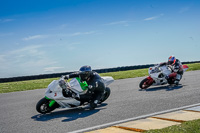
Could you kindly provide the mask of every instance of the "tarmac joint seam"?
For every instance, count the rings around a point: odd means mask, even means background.
[[[184,111],[193,112],[200,113],[200,111],[190,110],[182,110]]]
[[[118,126],[111,126],[113,127],[122,129],[131,131],[142,132],[146,131],[146,130],[135,128],[128,127]]]
[[[187,121],[182,120],[178,120],[166,118],[156,117],[150,117],[152,118],[164,120],[176,122],[182,123]]]

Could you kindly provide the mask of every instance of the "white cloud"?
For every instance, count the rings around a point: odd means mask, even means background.
[[[78,32],[70,34],[68,35],[71,36],[75,36],[86,35],[98,33],[95,31],[90,31],[88,32]]]
[[[2,64],[4,65],[0,65],[0,77],[8,77],[19,76],[35,74],[40,74],[44,73],[44,67],[51,66],[57,64],[57,62],[50,58],[45,51],[42,50],[43,46],[41,45],[30,45],[32,46],[28,46],[10,51],[6,51],[0,55],[0,64]]]
[[[59,29],[63,29],[67,27],[67,24],[63,24],[59,26]]]
[[[99,32],[97,31],[89,31],[85,32],[78,32],[66,34],[55,34],[41,35],[36,35],[23,38],[22,40],[27,41],[37,39],[39,39],[51,37],[71,37],[78,36],[87,35],[96,34]]]
[[[143,20],[148,21],[153,20],[159,18],[165,14],[159,14],[161,15],[150,17],[146,18]]]
[[[117,22],[113,22],[105,24],[103,25],[118,25],[129,26],[129,23],[132,21],[115,21]]]
[[[191,7],[184,7],[180,9],[179,12],[179,13],[183,13],[188,11],[190,8]]]
[[[60,25],[50,29],[51,30],[60,30],[67,29],[65,28],[69,25],[67,24],[62,24]]]
[[[0,22],[3,23],[14,21],[16,19],[0,19]]]
[[[22,65],[30,67],[38,66],[39,67],[53,64],[57,63],[54,61],[50,61],[50,60],[46,54],[47,53],[39,48],[41,48],[44,46],[40,45],[31,45],[33,46],[29,46],[19,49],[15,50],[10,52],[11,55],[14,55],[15,59],[15,62],[21,63]]]
[[[0,55],[0,62],[6,61],[5,60],[5,55]]]
[[[14,34],[12,33],[0,33],[0,37],[10,36]]]
[[[33,35],[35,36],[31,36],[23,38],[22,40],[27,41],[37,39],[47,38],[49,36],[47,35]]]
[[[81,44],[79,43],[71,43],[67,45],[67,49],[71,51],[72,50],[76,49],[75,45]]]
[[[63,69],[65,67],[46,67],[45,69],[44,67],[44,72],[55,72],[60,69]]]
[[[153,17],[151,17],[144,19],[145,21],[152,20],[158,18],[155,16]]]
[[[12,50],[14,51],[9,51],[8,54],[15,55],[19,55],[24,53],[37,55],[41,55],[39,52],[39,48],[43,47],[41,46],[43,45],[29,45],[31,46],[27,46],[19,49]]]
[[[75,33],[69,35],[71,36],[76,36],[81,35],[81,32],[77,32]]]

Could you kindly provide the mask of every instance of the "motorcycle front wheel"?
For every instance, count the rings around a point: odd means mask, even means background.
[[[44,114],[48,113],[52,111],[58,107],[58,104],[56,103],[51,107],[49,107],[49,104],[51,100],[44,98],[43,98],[37,103],[36,108],[36,109],[39,113]]]
[[[146,78],[144,79],[140,82],[139,87],[142,89],[147,89],[149,87],[154,83],[152,82],[150,82],[149,79]]]

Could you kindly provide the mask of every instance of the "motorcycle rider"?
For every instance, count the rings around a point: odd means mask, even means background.
[[[178,85],[180,80],[181,80],[183,73],[182,63],[177,59],[176,60],[175,56],[171,55],[173,56],[171,56],[168,58],[168,62],[160,63],[160,66],[167,65],[169,65],[171,67],[172,71],[173,72],[177,73],[176,78],[174,82],[175,85]],[[168,79],[169,78],[169,74],[166,78]]]
[[[90,102],[90,109],[93,109],[97,107],[97,103],[99,103],[100,99],[101,98],[103,94],[105,89],[105,85],[102,78],[101,78],[97,72],[92,71],[91,66],[85,65],[87,66],[82,66],[79,71],[79,72],[74,73],[67,75],[64,76],[64,77],[67,81],[70,77],[71,78],[79,77],[81,81],[82,82],[86,81],[88,85],[88,90],[86,94],[81,94],[83,95],[78,96],[79,99],[84,102],[85,101],[87,101],[88,97],[91,96],[92,96],[92,98]]]

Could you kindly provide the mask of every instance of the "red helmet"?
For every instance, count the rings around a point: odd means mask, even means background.
[[[176,60],[175,56],[170,56],[168,59],[168,64],[172,65],[175,64]]]

